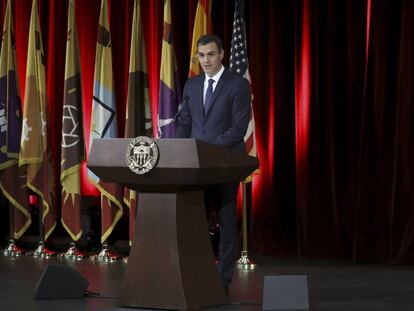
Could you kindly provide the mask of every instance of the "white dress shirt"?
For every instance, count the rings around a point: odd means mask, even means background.
[[[206,73],[205,76],[203,94],[203,104],[204,106],[206,94],[209,83],[209,79],[213,79],[214,81],[212,86],[213,88],[213,93],[215,89],[219,80],[225,69],[223,65],[222,65],[220,70],[212,77],[209,77]]]

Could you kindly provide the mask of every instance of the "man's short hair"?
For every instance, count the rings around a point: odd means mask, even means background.
[[[197,42],[197,47],[202,46],[203,46],[212,42],[216,43],[217,46],[219,51],[223,50],[223,46],[222,41],[217,35],[210,33],[211,34],[207,34],[200,37]]]

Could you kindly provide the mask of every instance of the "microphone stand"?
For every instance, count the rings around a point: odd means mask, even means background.
[[[171,120],[171,121],[164,125],[163,126],[163,127],[168,125],[177,121],[177,119],[184,108],[186,104],[188,101],[189,97],[187,95],[185,96],[184,97],[182,102],[179,106],[177,111]],[[163,135],[164,135],[162,131],[160,125],[159,128],[159,138],[164,138]]]

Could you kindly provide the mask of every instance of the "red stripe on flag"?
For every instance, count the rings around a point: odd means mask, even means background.
[[[245,142],[246,150],[249,155],[252,150],[253,150],[254,144],[254,134],[252,131],[252,133],[247,139]]]

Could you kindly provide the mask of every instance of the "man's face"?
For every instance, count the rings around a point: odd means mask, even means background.
[[[205,45],[198,45],[198,55],[200,64],[204,72],[210,77],[214,76],[220,69],[222,65],[222,61],[224,54],[223,50],[219,51],[217,46],[215,42],[211,42]]]

